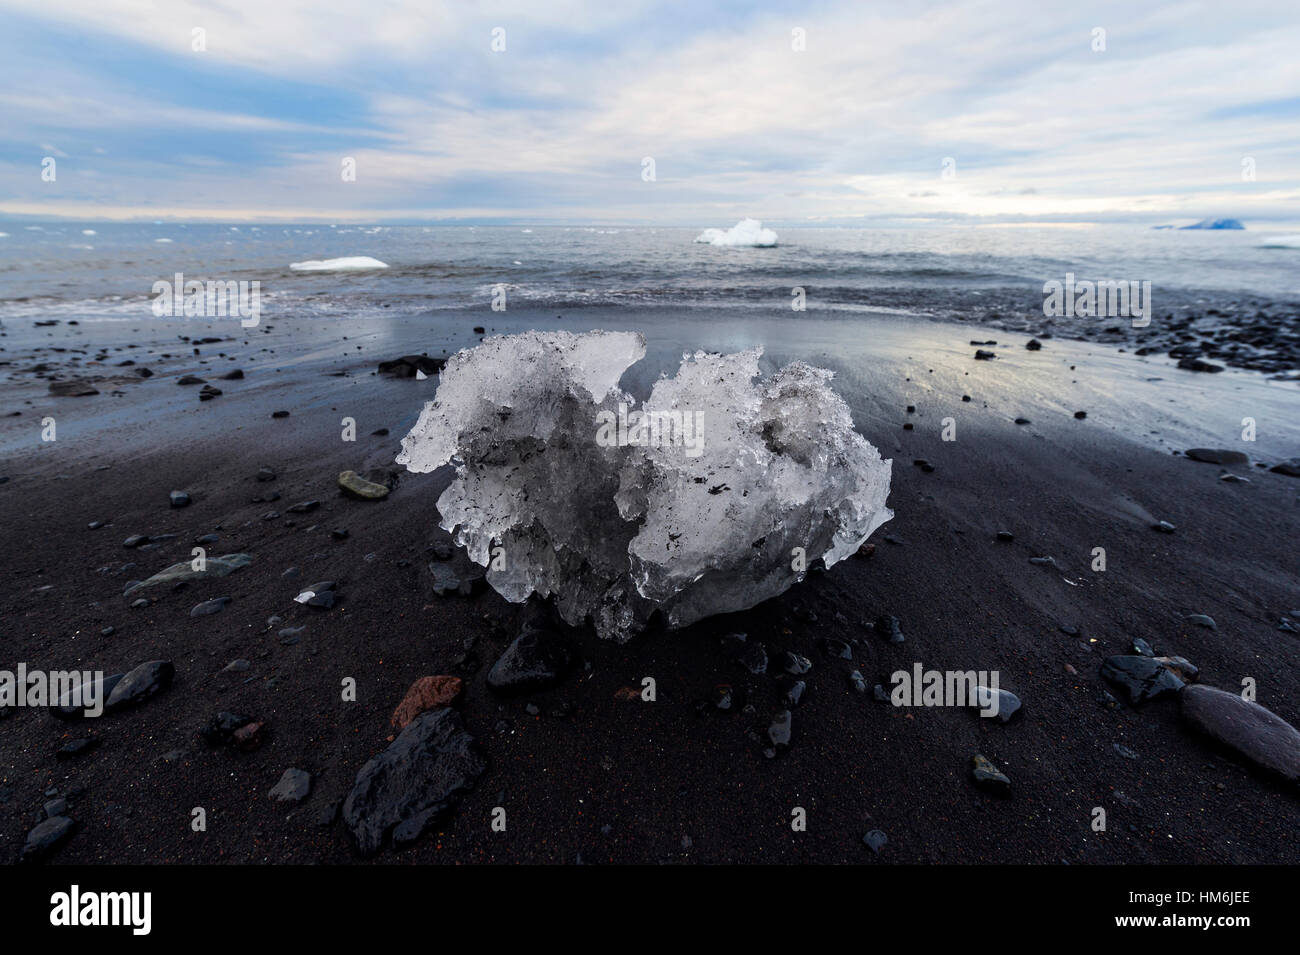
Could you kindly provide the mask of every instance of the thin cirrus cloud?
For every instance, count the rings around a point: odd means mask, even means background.
[[[478,219],[689,222],[741,214],[782,221],[865,223],[1168,220],[1216,215],[1300,222],[1300,142],[1289,131],[1300,112],[1300,20],[1288,2],[1223,5],[1169,2],[1134,10],[1131,3],[923,2],[886,10],[855,2],[813,3],[791,13],[784,4],[585,2],[408,5],[236,0],[216,6],[179,0],[71,0],[54,9],[40,0],[0,0],[0,215],[128,218],[399,220]],[[41,160],[58,157],[57,181],[41,181]],[[344,156],[356,160],[355,182],[339,175]],[[504,29],[505,51],[491,49],[494,28]],[[643,180],[643,158],[654,158],[655,181]],[[202,29],[206,49],[193,50],[194,30]],[[1094,50],[1097,27],[1105,31],[1105,50]],[[806,37],[806,49],[793,49],[796,29]]]

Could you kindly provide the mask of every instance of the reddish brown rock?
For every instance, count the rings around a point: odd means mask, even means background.
[[[265,723],[255,721],[242,726],[233,732],[233,742],[235,746],[244,751],[251,751],[260,747],[264,740],[264,733]]]
[[[391,724],[398,729],[403,729],[422,713],[435,708],[450,706],[458,696],[462,688],[462,680],[456,676],[424,676],[413,683],[393,713],[391,719]]]

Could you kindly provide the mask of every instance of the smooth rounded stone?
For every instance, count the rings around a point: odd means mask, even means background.
[[[194,545],[205,546],[216,543],[220,540],[219,535],[214,533],[203,535],[194,539]]]
[[[1134,638],[1131,645],[1133,653],[1147,657],[1155,657],[1154,651],[1148,642],[1141,638]]]
[[[347,496],[361,500],[382,500],[388,496],[390,490],[387,486],[366,480],[353,471],[345,470],[338,475],[337,483],[339,487]]]
[[[251,663],[248,659],[240,658],[229,662],[220,672],[223,673],[240,673],[247,672],[251,667]]]
[[[332,581],[321,581],[312,584],[305,588],[294,598],[295,602],[320,609],[331,609],[336,601],[336,583]]]
[[[102,628],[100,632],[101,636],[107,637],[112,635],[116,632],[114,626],[107,626]]]
[[[977,360],[992,360],[996,358],[996,354],[994,352],[982,349],[978,349],[975,353],[974,358]]]
[[[1123,744],[1117,742],[1112,744],[1112,748],[1115,753],[1123,758],[1133,760],[1139,759],[1138,753]]]
[[[97,520],[88,523],[87,528],[90,530],[96,530],[108,526],[108,521]]]
[[[1213,618],[1204,614],[1191,614],[1184,618],[1189,622],[1211,630],[1217,630],[1217,625]]]
[[[1103,678],[1126,693],[1131,704],[1135,706],[1147,700],[1180,690],[1186,684],[1165,665],[1154,658],[1137,655],[1113,655],[1104,660],[1100,671]]]
[[[212,615],[220,612],[233,599],[229,596],[221,596],[203,602],[193,607],[190,612],[190,617],[193,618]]]
[[[272,413],[272,419],[281,419],[286,418],[290,416],[290,412],[286,410],[279,410]]]
[[[812,668],[812,661],[808,658],[790,651],[785,651],[782,655],[781,667],[786,673],[797,676],[807,674]]]
[[[1087,417],[1087,412],[1082,410],[1074,412],[1074,418],[1077,420],[1085,420]]]
[[[1292,458],[1271,467],[1269,471],[1287,476],[1300,477],[1300,458]]]
[[[1017,425],[1027,425],[1031,423],[1030,419],[1023,417],[1018,417],[1013,421]]]
[[[199,394],[200,401],[207,401],[220,396],[224,393],[213,386],[205,384]]]
[[[980,754],[972,756],[972,777],[976,785],[980,788],[999,795],[1010,795],[1011,780],[1004,774],[986,757]]]
[[[435,708],[450,706],[460,694],[463,685],[461,679],[455,676],[441,675],[439,676],[424,676],[414,682],[394,711],[390,720],[391,725],[399,730],[404,728],[422,713]]]
[[[572,661],[568,645],[561,635],[551,630],[529,627],[522,632],[506,649],[490,670],[487,679],[489,686],[500,693],[513,693],[550,687],[560,682],[567,673]]]
[[[1252,483],[1249,479],[1232,473],[1225,473],[1220,475],[1219,480],[1226,483],[1238,484],[1239,483]]]
[[[899,620],[894,615],[882,615],[875,621],[875,631],[881,637],[891,643],[901,643],[905,641]]]
[[[237,553],[206,558],[204,570],[195,570],[191,561],[186,561],[174,564],[145,580],[132,583],[123,591],[123,596],[128,596],[135,591],[160,584],[184,582],[212,577],[221,578],[250,565],[254,560],[249,554]]]
[[[107,700],[106,709],[113,710],[135,705],[146,700],[168,688],[174,677],[174,666],[170,661],[157,660],[144,663],[129,671],[114,687]]]
[[[53,852],[75,829],[75,821],[65,816],[54,816],[43,821],[28,833],[22,852],[20,861],[25,863],[36,862]]]
[[[47,801],[43,806],[42,810],[46,818],[51,818],[57,816],[64,815],[68,807],[68,802],[66,798],[61,797],[57,797]]]
[[[1014,534],[1008,531],[1002,530],[996,531],[995,539],[999,542],[1010,542],[1014,541]]]
[[[1021,708],[1022,704],[1019,698],[1009,691],[1001,689],[994,691],[990,686],[978,685],[975,690],[970,706],[978,711],[992,711],[996,705],[996,713],[990,712],[990,718],[994,718],[1003,723],[1008,722]]]
[[[882,830],[875,829],[866,833],[863,837],[863,842],[873,853],[878,854],[888,842],[888,838]]]
[[[257,472],[255,476],[255,481],[263,483],[273,481],[277,479],[277,474],[272,468],[263,466]]]
[[[395,840],[404,843],[416,837],[425,826],[450,808],[461,794],[471,788],[487,766],[454,708],[445,707],[423,713],[410,723],[385,750],[367,762],[360,770],[342,808],[343,817],[362,855],[371,856],[380,851],[388,834],[402,825],[400,837],[394,832]]]
[[[290,513],[309,513],[319,508],[320,504],[320,500],[308,500],[293,504],[286,509]]]
[[[136,548],[148,542],[148,536],[136,534],[130,536],[123,541],[123,547],[128,548]]]
[[[331,531],[331,537],[335,540],[345,540],[349,538],[350,532],[344,528],[336,528]]]
[[[1205,361],[1201,359],[1188,357],[1179,360],[1177,368],[1196,372],[1215,373],[1224,371],[1224,366]]]
[[[1266,708],[1232,693],[1206,686],[1188,686],[1180,695],[1182,717],[1194,728],[1212,739],[1252,766],[1292,783],[1300,782],[1300,731]]]
[[[1155,524],[1151,525],[1152,529],[1162,533],[1171,534],[1176,531],[1176,526],[1166,521],[1161,520]]]
[[[1193,448],[1185,451],[1185,456],[1190,460],[1226,466],[1243,465],[1250,463],[1247,455],[1239,451],[1224,449]]]
[[[191,501],[191,497],[187,492],[181,491],[172,491],[169,495],[170,507],[179,509],[190,505]]]
[[[96,395],[100,393],[90,382],[71,380],[59,380],[49,382],[48,391],[51,396],[71,397],[88,396]]]
[[[222,380],[243,380],[245,376],[244,372],[240,369],[235,369],[221,376]]]
[[[1031,338],[1026,344],[1025,346],[1027,350],[1039,350],[1042,348],[1042,344],[1037,338]]]
[[[311,773],[295,768],[285,769],[280,780],[268,793],[268,797],[274,801],[298,803],[307,797],[310,792],[312,781]]]
[[[205,380],[199,377],[192,375],[186,375],[177,380],[178,385],[186,386],[200,384],[204,384]]]
[[[861,694],[866,694],[868,687],[865,678],[861,672],[855,669],[849,675],[850,684],[854,691]]]
[[[792,714],[789,708],[778,712],[774,715],[767,731],[768,737],[774,747],[783,749],[789,747],[792,736]]]

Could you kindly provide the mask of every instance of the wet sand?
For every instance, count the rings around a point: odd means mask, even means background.
[[[1232,690],[1253,676],[1261,703],[1294,724],[1300,722],[1300,637],[1277,629],[1280,616],[1300,606],[1300,479],[1260,469],[1300,450],[1300,386],[1233,369],[1212,376],[1179,370],[1174,360],[1052,338],[1028,352],[1025,336],[963,324],[722,312],[671,319],[660,312],[452,313],[347,323],[270,320],[246,332],[231,323],[110,322],[6,329],[0,423],[0,488],[8,547],[0,549],[6,667],[122,671],[151,658],[174,661],[173,687],[136,709],[73,725],[27,709],[0,719],[0,836],[15,858],[50,789],[68,796],[78,827],[54,862],[357,862],[343,823],[316,825],[317,811],[346,795],[360,766],[386,746],[390,714],[413,680],[430,673],[465,677],[460,709],[489,766],[473,793],[411,849],[385,852],[375,862],[497,861],[1261,863],[1300,861],[1292,834],[1300,797],[1211,747],[1182,723],[1173,698],[1111,709],[1097,702],[1100,662],[1139,637],[1200,667],[1200,682]],[[518,631],[521,609],[487,590],[468,598],[431,593],[426,548],[450,537],[437,527],[436,496],[449,476],[405,474],[386,501],[358,502],[338,495],[337,473],[387,465],[437,383],[373,375],[378,361],[416,352],[438,356],[475,343],[475,323],[499,334],[528,328],[641,329],[651,349],[626,386],[639,395],[687,349],[733,350],[764,343],[771,366],[796,358],[833,368],[860,431],[893,462],[892,520],[874,534],[875,556],[849,560],[750,611],[618,645],[573,633],[583,663],[558,688],[501,699],[486,686],[486,672]],[[895,709],[850,686],[853,668],[874,685],[919,661],[927,668],[993,670],[1025,706],[1007,725],[952,708]],[[813,660],[788,751],[767,759],[767,726],[780,701],[775,679],[742,671],[718,637],[731,631]],[[195,538],[217,533],[209,553],[248,552],[254,564],[224,579],[198,581],[134,610],[122,586],[188,557]],[[220,710],[238,710],[269,722],[267,741],[251,754],[206,746],[196,734]],[[1221,467],[1181,457],[1187,447],[1228,447],[1251,455],[1240,484],[1220,481]],[[266,797],[289,766],[313,773],[312,794],[294,810]],[[981,752],[1012,779],[1010,799],[976,789],[968,767]],[[97,396],[52,398],[36,363],[59,375],[96,378]],[[342,600],[326,612],[292,602],[302,585],[337,579]],[[741,690],[754,712],[719,713],[706,703],[719,682]],[[885,643],[869,624],[884,613],[898,617],[906,642]],[[101,741],[93,751],[57,761],[58,746],[87,733]],[[215,616],[191,618],[193,605],[226,594],[233,600]],[[197,374],[224,392],[204,403],[182,375]],[[615,696],[654,676],[656,703]],[[852,662],[826,655],[821,637],[850,642]],[[179,536],[138,550],[122,547],[130,534]],[[890,840],[877,856],[861,840],[877,828]],[[208,832],[189,830],[192,807],[207,809]],[[975,361],[972,340],[989,340],[995,361]],[[507,832],[491,831],[492,807],[507,808]],[[807,809],[807,832],[790,830],[793,808]],[[1095,806],[1107,808],[1107,832],[1090,829]],[[57,441],[41,442],[42,418],[56,419]],[[358,702],[339,699],[346,677],[357,679]],[[288,514],[288,504],[320,499],[314,513]],[[1093,547],[1106,548],[1106,572],[1091,571]],[[356,419],[356,442],[341,441],[344,416]],[[169,508],[173,489],[190,492],[190,507]],[[1245,417],[1256,419],[1257,441],[1240,441]],[[1189,614],[1210,614],[1217,631],[1187,622]],[[956,441],[940,439],[945,417],[955,419]],[[251,661],[247,672],[220,673],[238,657]],[[278,631],[302,626],[299,641],[285,645]],[[226,339],[195,347],[177,335]],[[1028,563],[1049,554],[1057,568]]]

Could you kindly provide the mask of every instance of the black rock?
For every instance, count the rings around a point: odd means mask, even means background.
[[[1189,460],[1226,466],[1243,465],[1250,463],[1248,456],[1242,452],[1225,449],[1191,448],[1184,453]]]
[[[114,687],[107,700],[106,709],[114,710],[136,705],[167,689],[171,685],[175,671],[171,661],[155,660],[140,665],[128,672]]]
[[[311,774],[301,769],[291,768],[285,770],[279,782],[268,791],[268,797],[278,802],[286,802],[297,803],[309,796],[312,782]]]
[[[863,838],[863,842],[874,854],[879,854],[888,841],[886,834],[877,828],[866,833]]]
[[[1026,343],[1026,349],[1031,350],[1040,350],[1042,346],[1041,342],[1036,339],[1032,339]]]
[[[1106,658],[1102,663],[1101,676],[1114,686],[1126,693],[1131,704],[1136,705],[1153,698],[1181,690],[1185,684],[1174,672],[1154,658],[1138,655],[1114,655]]]
[[[1135,638],[1132,642],[1132,649],[1135,654],[1148,657],[1154,657],[1154,652],[1148,642],[1141,638]]]
[[[826,637],[818,639],[818,645],[822,652],[831,657],[849,660],[853,660],[853,655],[851,647],[845,641],[834,638]]]
[[[1004,774],[988,759],[982,755],[976,754],[972,759],[972,776],[975,783],[981,789],[1005,796],[1010,794],[1011,783],[1008,777]]]
[[[371,856],[380,851],[390,831],[397,846],[413,841],[427,825],[451,808],[460,795],[471,788],[486,767],[457,710],[448,707],[425,712],[411,722],[385,750],[362,766],[342,808],[343,817],[362,855]]]
[[[281,410],[273,412],[272,417],[274,419],[281,419],[286,418],[290,416],[290,412],[286,410]]]
[[[489,672],[487,679],[490,688],[503,693],[513,693],[550,687],[560,682],[567,673],[571,664],[571,652],[564,638],[553,630],[530,626],[525,629],[507,648]]]
[[[1009,542],[1014,541],[1014,536],[1010,531],[1001,530],[996,533],[996,540],[1000,542]]]
[[[418,371],[428,375],[438,374],[446,364],[446,360],[441,358],[432,358],[422,355],[407,355],[396,359],[380,362],[378,368],[379,373],[401,378],[416,378]]]
[[[53,852],[73,831],[76,825],[73,820],[65,816],[54,816],[43,821],[29,832],[22,851],[20,861],[24,863],[38,862]]]
[[[90,751],[99,745],[100,739],[93,737],[84,737],[71,740],[59,748],[56,752],[56,758],[60,760],[66,760]]]
[[[980,360],[992,360],[996,358],[996,353],[982,349],[978,349],[975,354],[975,359]]]
[[[875,621],[875,629],[877,634],[891,643],[902,643],[905,639],[898,619],[891,615],[882,615]]]
[[[807,689],[805,681],[797,680],[792,677],[784,676],[778,682],[778,688],[782,695],[782,702],[787,708],[792,709],[798,705]]]
[[[172,491],[169,495],[169,500],[171,508],[183,508],[190,505],[191,501],[190,495],[183,491]]]
[[[309,513],[319,508],[320,504],[320,500],[309,500],[294,504],[288,507],[287,511],[291,513]]]
[[[1205,361],[1200,358],[1182,358],[1178,363],[1178,368],[1195,372],[1216,373],[1224,370],[1224,366]]]
[[[220,377],[224,380],[241,380],[245,378],[243,371],[239,369],[235,369]]]
[[[782,655],[782,668],[786,673],[797,676],[807,674],[812,668],[812,662],[808,658],[790,651],[785,651]]]
[[[268,482],[276,480],[277,474],[272,468],[263,466],[259,469],[255,477],[258,482]]]
[[[219,613],[230,602],[232,598],[228,596],[222,596],[205,601],[192,608],[190,612],[190,617],[194,618]]]
[[[177,380],[178,385],[189,385],[204,384],[205,380],[196,376],[190,375],[186,375]]]

